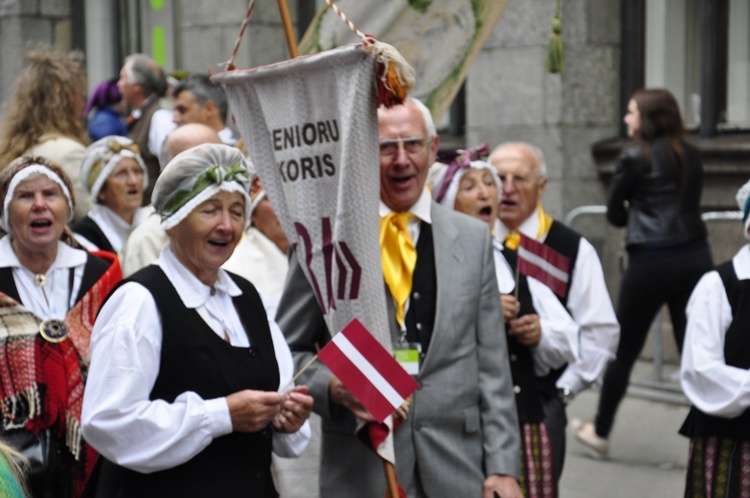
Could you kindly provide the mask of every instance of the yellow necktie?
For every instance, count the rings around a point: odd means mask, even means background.
[[[503,243],[507,247],[512,250],[516,250],[520,244],[520,232],[509,232],[506,236]]]
[[[412,214],[407,212],[403,213],[392,213],[380,219],[380,240],[383,274],[391,293],[397,304],[397,321],[401,327],[404,323],[406,305],[412,286],[412,278],[417,258],[416,250],[407,229],[408,222]]]
[[[553,219],[545,213],[540,203],[537,206],[538,210],[539,224],[536,239],[539,240],[548,232],[552,224]],[[503,242],[505,246],[512,250],[517,250],[520,243],[520,232],[509,232],[506,236]]]

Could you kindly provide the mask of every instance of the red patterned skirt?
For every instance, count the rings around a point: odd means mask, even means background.
[[[554,498],[556,494],[556,486],[554,474],[552,446],[544,423],[524,424],[520,428],[522,438],[520,451],[521,469],[519,484],[523,493],[526,498]]]
[[[691,438],[690,453],[686,481],[685,498],[713,497],[720,498],[729,497],[750,498],[750,441],[742,441],[734,439],[710,436]]]

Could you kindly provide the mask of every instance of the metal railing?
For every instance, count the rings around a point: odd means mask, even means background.
[[[664,365],[662,341],[662,321],[663,307],[655,318],[651,328],[653,348],[653,377],[652,381],[644,380],[632,380],[631,383],[638,386],[680,393],[676,398],[669,400],[677,402],[682,398],[680,386],[671,378],[669,383],[664,378]],[[572,209],[564,218],[564,224],[571,226],[578,217],[585,215],[605,215],[607,208],[603,205],[584,205]],[[702,214],[702,219],[708,223],[713,222],[742,221],[742,211],[711,211]]]

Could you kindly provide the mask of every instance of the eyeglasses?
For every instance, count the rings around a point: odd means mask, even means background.
[[[417,136],[411,137],[387,139],[379,141],[380,153],[380,158],[393,158],[398,154],[399,148],[399,144],[402,144],[405,152],[410,155],[415,155],[421,153],[432,140]]]

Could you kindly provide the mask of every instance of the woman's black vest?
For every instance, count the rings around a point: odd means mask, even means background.
[[[161,399],[171,403],[181,394],[190,391],[205,399],[220,398],[244,389],[276,391],[279,385],[279,372],[267,317],[258,293],[248,281],[230,274],[243,293],[232,300],[252,345],[248,348],[232,346],[217,335],[194,310],[185,308],[177,292],[162,270],[157,265],[150,265],[132,276],[128,281],[138,282],[151,292],[161,317],[163,336],[159,372],[150,396],[151,400]],[[145,474],[124,468],[101,458],[95,497],[134,497],[138,498],[176,496],[253,497],[278,497],[271,478],[272,430],[270,426],[254,434],[236,432],[216,438],[201,452],[185,463],[171,469]]]
[[[117,254],[111,243],[104,233],[99,225],[91,218],[87,215],[72,226],[72,231],[83,236],[90,242],[96,245],[99,249]]]
[[[566,287],[566,297],[557,296],[562,305],[567,309],[567,300],[571,285],[573,281],[578,253],[581,239],[581,235],[558,221],[554,221],[545,239],[544,243],[559,253],[569,258],[570,262],[570,271],[568,283]],[[538,378],[539,385],[542,392],[548,397],[557,397],[557,388],[556,383],[567,367],[567,363],[561,367],[552,371],[543,377]]]
[[[515,337],[508,335],[507,340],[518,418],[520,424],[540,423],[545,417],[540,390],[535,377],[533,356],[530,348],[517,342]],[[520,274],[518,281],[518,299],[520,306],[519,317],[536,313],[526,277]],[[505,247],[503,251],[503,255],[510,266],[515,275],[517,261],[517,253]]]

